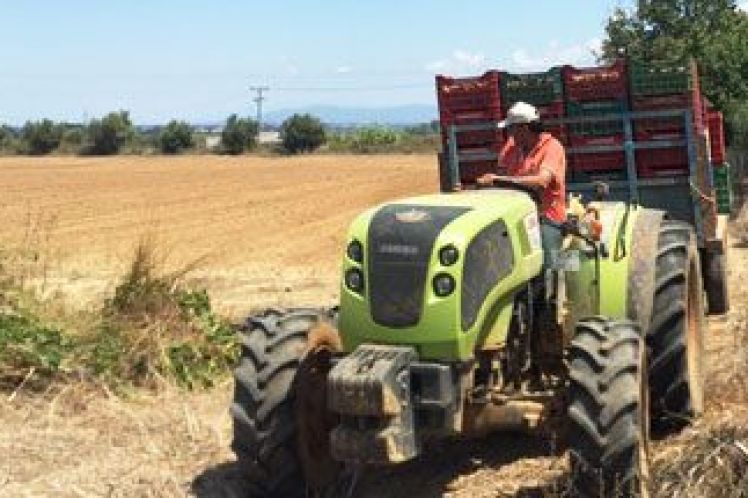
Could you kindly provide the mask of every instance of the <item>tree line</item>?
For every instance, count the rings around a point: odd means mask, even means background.
[[[9,154],[42,155],[57,153],[88,155],[113,155],[123,153],[159,152],[163,154],[176,154],[207,149],[206,135],[185,121],[173,120],[164,126],[146,130],[134,127],[128,111],[115,111],[84,124],[57,122],[47,119],[29,121],[22,127],[17,129],[6,125],[0,126],[0,153]],[[317,118],[309,114],[295,114],[284,121],[279,129],[280,142],[271,147],[274,152],[292,154],[312,152],[325,145],[330,152],[352,152],[361,153],[434,151],[438,144],[438,122],[398,129],[381,126],[370,126],[341,130],[327,127]],[[227,118],[220,132],[220,141],[214,152],[234,155],[258,149],[259,126],[255,120],[233,114]]]

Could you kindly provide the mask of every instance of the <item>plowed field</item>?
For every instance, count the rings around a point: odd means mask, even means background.
[[[169,266],[176,269],[199,260],[190,276],[209,289],[220,311],[237,316],[256,306],[333,303],[337,294],[337,270],[346,228],[356,214],[380,202],[409,195],[433,192],[438,187],[434,155],[372,156],[339,156],[280,158],[193,156],[170,158],[0,158],[0,244],[24,247],[44,260],[43,271],[33,275],[49,289],[62,289],[72,304],[86,304],[108,291],[126,266],[136,244],[143,237],[155,238]]]

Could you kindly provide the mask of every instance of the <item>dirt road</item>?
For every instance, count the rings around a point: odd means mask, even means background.
[[[429,192],[436,181],[430,156],[312,157],[293,159],[204,158],[91,160],[87,159],[0,160],[0,184],[9,187],[0,204],[3,215],[0,241],[23,241],[24,230],[12,221],[23,221],[26,212],[57,215],[48,254],[56,254],[49,271],[61,286],[73,286],[84,300],[105,289],[134,242],[148,228],[173,245],[173,257],[185,262],[208,252],[214,255],[198,276],[212,290],[218,307],[238,313],[255,306],[333,302],[336,296],[338,255],[345,227],[354,214],[376,202],[413,193]],[[72,386],[51,393],[43,399],[30,399],[22,393],[0,399],[0,496],[173,496],[226,497],[241,496],[241,481],[229,452],[230,422],[227,411],[232,385],[228,382],[208,392],[186,393],[168,388],[157,394],[134,393],[128,401],[108,394],[103,388]],[[446,495],[458,497],[539,496],[551,493],[564,482],[565,459],[554,456],[550,443],[517,436],[496,435],[479,442],[445,442],[429,446],[424,458],[395,469],[372,471],[362,476],[354,496],[427,498]],[[735,247],[731,256],[731,283],[736,314],[710,322],[708,366],[715,380],[729,375],[735,350],[731,334],[737,320],[742,320],[748,288],[748,249]],[[714,391],[706,417],[694,430],[745,409]],[[656,444],[654,459],[668,458],[688,433]],[[103,281],[103,285],[75,286],[77,281]]]

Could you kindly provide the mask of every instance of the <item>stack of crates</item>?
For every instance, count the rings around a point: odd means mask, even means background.
[[[723,113],[715,110],[707,110],[707,121],[709,133],[711,161],[714,166],[718,166],[724,164],[726,159],[726,151],[724,133]]]
[[[734,199],[732,187],[731,169],[729,164],[724,163],[713,169],[714,175],[714,184],[716,196],[717,210],[719,214],[730,214],[733,208]]]
[[[628,111],[628,83],[626,61],[620,60],[609,66],[584,68],[565,66],[563,72],[566,102],[566,114],[567,118],[584,117],[595,117],[618,114]],[[624,151],[614,151],[568,153],[568,166],[572,181],[583,182],[598,180],[626,180],[626,163]],[[620,116],[609,120],[567,124],[569,147],[623,146],[624,140],[623,121]]]
[[[631,109],[637,112],[645,112],[690,109],[692,116],[692,122],[686,124],[682,116],[674,117],[639,118],[634,121],[635,142],[648,142],[685,140],[687,135],[685,125],[690,126],[694,138],[704,134],[704,111],[701,97],[697,70],[695,62],[665,67],[633,63],[630,69]],[[640,150],[636,151],[637,174],[642,177],[675,176],[684,176],[689,174],[689,159],[687,145],[677,147],[668,147]]]
[[[442,150],[439,160],[442,165],[446,164],[445,155],[449,153],[449,129],[451,125],[463,125],[497,123],[503,119],[503,114],[500,92],[501,73],[497,71],[489,71],[479,77],[455,78],[440,75],[436,76],[436,85],[441,128]],[[487,172],[495,172],[497,161],[485,159],[487,154],[497,154],[503,146],[506,134],[500,129],[491,129],[459,132],[456,136],[457,150],[460,160],[460,182],[465,183],[474,183],[476,178]],[[446,181],[444,177],[446,173],[445,168],[441,168],[442,184]],[[471,155],[481,159],[471,159]]]
[[[504,113],[513,105],[518,102],[528,103],[536,107],[541,120],[560,119],[564,117],[564,93],[562,73],[562,68],[555,67],[545,72],[529,73],[509,73],[505,72],[501,74],[501,96]],[[567,141],[565,126],[557,125],[547,125],[547,131],[566,145]]]

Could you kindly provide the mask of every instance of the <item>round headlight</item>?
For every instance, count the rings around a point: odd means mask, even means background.
[[[349,269],[345,274],[345,283],[348,288],[353,291],[359,293],[363,292],[364,286],[364,280],[363,273],[358,269]]]
[[[433,289],[435,294],[440,297],[445,297],[449,295],[454,292],[455,288],[455,282],[454,278],[450,275],[445,273],[440,273],[435,276],[433,280]]]
[[[439,250],[439,259],[440,263],[444,266],[450,266],[454,264],[458,261],[459,257],[459,251],[455,246],[451,245],[447,245]]]
[[[359,263],[359,264],[363,262],[363,247],[361,243],[357,240],[352,240],[347,247],[347,256],[353,261]]]

